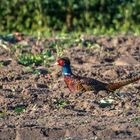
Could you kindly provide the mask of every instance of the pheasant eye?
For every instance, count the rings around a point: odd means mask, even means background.
[[[58,60],[59,65],[63,66],[64,64],[64,60],[60,60],[62,59]]]

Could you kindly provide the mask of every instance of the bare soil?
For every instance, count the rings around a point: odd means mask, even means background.
[[[97,93],[93,91],[82,93],[70,93],[65,84],[59,68],[55,66],[46,67],[42,66],[33,66],[34,69],[38,69],[43,72],[40,74],[35,74],[27,70],[26,67],[18,63],[16,57],[8,50],[3,47],[0,47],[0,62],[3,62],[3,66],[0,67],[0,140],[49,140],[70,139],[74,140],[87,139],[97,140],[104,139],[136,139],[136,140],[140,139],[140,80],[132,84],[125,86],[113,93],[108,93],[104,91]],[[121,35],[116,37],[105,37],[83,36],[83,47],[73,44],[70,48],[65,50],[63,56],[67,56],[71,58],[71,61],[73,72],[83,76],[92,77],[105,82],[117,81],[119,80],[128,78],[134,75],[140,74],[140,37],[130,35],[126,36]],[[44,46],[56,39],[47,39],[41,43],[40,47],[36,47],[32,44],[30,49],[26,48],[22,51],[42,52]],[[47,71],[51,71],[52,79],[47,77]],[[111,98],[112,103],[101,103]],[[15,110],[18,108],[25,108],[22,112]],[[86,44],[92,44],[90,47]]]

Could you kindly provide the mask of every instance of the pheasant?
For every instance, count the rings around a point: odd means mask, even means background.
[[[139,76],[135,76],[132,78],[113,83],[108,83],[102,82],[98,80],[91,78],[83,77],[75,75],[72,72],[69,58],[65,57],[62,58],[59,58],[55,64],[56,65],[60,65],[62,68],[62,73],[64,77],[64,80],[66,84],[70,91],[71,92],[83,92],[90,91],[95,90],[93,91],[99,92],[101,90],[105,90],[109,92],[115,91],[115,90],[120,88],[121,87],[129,84],[134,82],[138,80],[140,80],[140,74]]]

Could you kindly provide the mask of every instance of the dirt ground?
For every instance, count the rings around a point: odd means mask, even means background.
[[[108,94],[107,92],[103,91],[96,93],[93,91],[82,93],[70,93],[65,84],[59,68],[55,66],[46,67],[42,66],[34,66],[34,69],[38,69],[42,71],[42,74],[35,74],[27,70],[27,68],[16,61],[16,57],[4,47],[0,47],[0,62],[3,62],[3,66],[0,67],[0,140],[60,140],[74,140],[87,139],[91,140],[110,139],[114,139],[118,140],[123,139],[127,140],[132,139],[136,140],[140,139],[140,80],[132,84],[125,86],[113,93]],[[116,81],[128,78],[134,75],[140,74],[140,37],[130,35],[126,36],[121,35],[116,37],[107,37],[83,36],[83,47],[73,44],[70,48],[65,50],[63,56],[67,56],[71,58],[71,61],[73,73],[80,75],[94,78],[106,82]],[[37,48],[32,45],[31,50],[24,48],[24,51],[32,51],[41,52],[46,43],[56,40],[54,39],[46,39],[43,45]],[[49,70],[51,72],[53,79],[49,79],[45,73]],[[89,48],[88,43],[92,44]],[[18,110],[22,108],[22,111]]]

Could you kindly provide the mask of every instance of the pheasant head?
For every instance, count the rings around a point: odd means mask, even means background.
[[[61,66],[62,68],[62,73],[64,76],[71,75],[72,75],[71,66],[70,65],[70,61],[68,57],[62,57],[64,58],[59,58],[55,64]]]

